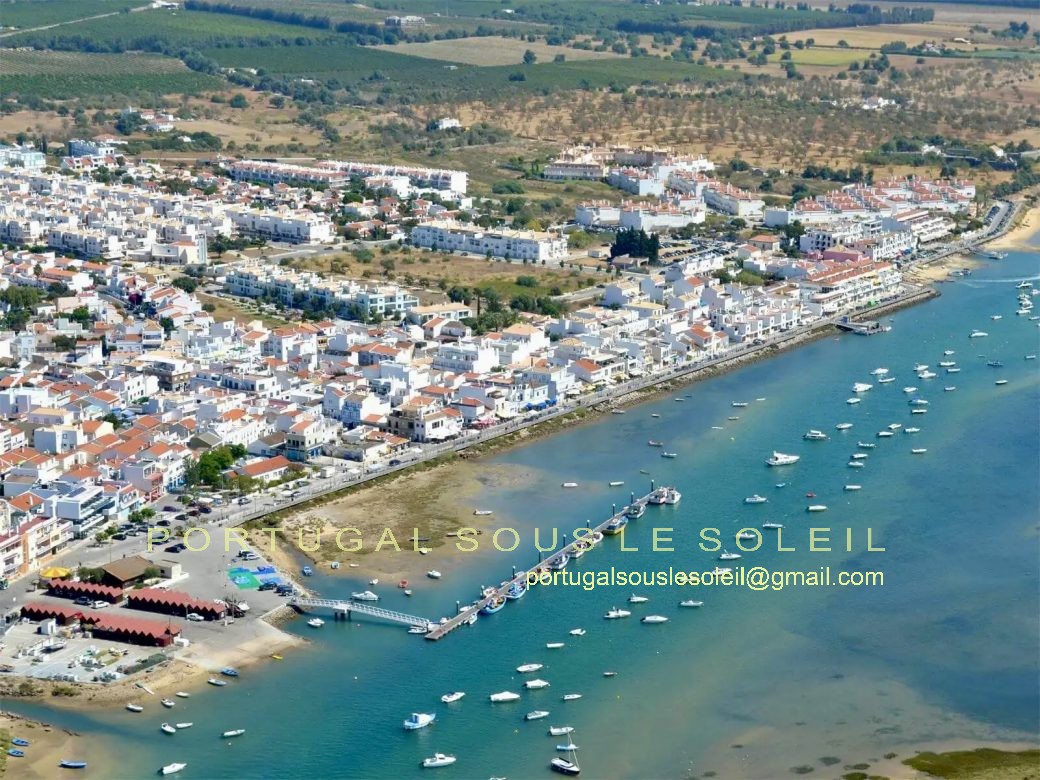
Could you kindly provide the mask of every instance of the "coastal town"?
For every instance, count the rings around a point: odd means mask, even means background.
[[[486,222],[462,171],[332,160],[309,165],[222,159],[207,168],[169,168],[124,156],[112,138],[72,141],[55,165],[29,146],[7,146],[0,155],[0,241],[6,244],[0,274],[5,329],[0,332],[0,402],[5,418],[0,439],[0,585],[18,597],[5,604],[1,667],[9,679],[105,686],[146,674],[174,658],[209,676],[296,642],[257,618],[279,614],[288,599],[307,594],[289,557],[267,560],[250,544],[198,550],[190,541],[194,531],[229,528],[582,407],[615,408],[636,390],[687,377],[844,320],[853,331],[870,332],[855,321],[926,292],[903,276],[919,257],[952,244],[968,249],[1008,228],[1012,210],[978,203],[972,181],[912,177],[850,185],[779,208],[717,177],[711,160],[650,149],[572,147],[544,168],[546,180],[601,179],[619,191],[616,200],[578,202],[573,220],[540,231]],[[502,267],[579,269],[593,280],[587,287],[555,295],[554,313],[517,306],[498,324],[481,317],[501,305],[471,291],[456,296],[430,284],[311,271],[293,261],[365,247],[436,254]],[[580,248],[568,239],[577,231],[593,240]],[[724,228],[710,235],[697,233],[710,223]]]

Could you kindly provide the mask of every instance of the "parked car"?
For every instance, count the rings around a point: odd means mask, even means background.
[[[397,466],[402,464],[402,460],[400,459],[394,458],[396,459],[391,459],[388,464],[388,465],[392,467]]]
[[[184,549],[184,545],[179,543],[175,543],[164,548],[165,552],[175,553],[179,553]]]
[[[118,541],[127,540],[127,534],[122,532],[113,534],[111,538]]]
[[[96,600],[91,603],[91,609],[101,609],[109,607],[110,605],[108,602],[100,600]]]
[[[189,613],[186,615],[186,619],[193,622],[202,622],[206,619],[204,617],[196,613]]]
[[[258,591],[265,591],[274,590],[279,586],[273,582],[262,582],[258,588]]]
[[[251,503],[251,499],[247,497],[241,497],[236,501],[240,505],[245,505]]]
[[[162,509],[163,512],[176,512],[178,511],[178,507],[174,506],[164,506]]]
[[[187,517],[188,516],[184,513],[178,513],[174,518],[175,521],[181,522],[186,521]]]
[[[93,600],[86,596],[82,596],[75,599],[73,603],[78,606],[90,606],[93,604]]]
[[[171,525],[171,521],[165,518],[158,520],[156,524],[158,526],[168,527]]]
[[[212,512],[213,510],[208,506],[202,506],[201,508],[200,506],[200,511],[204,514],[208,514]]]

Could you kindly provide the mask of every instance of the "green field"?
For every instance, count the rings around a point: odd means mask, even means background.
[[[60,23],[101,14],[110,13],[145,4],[131,0],[77,0],[70,2],[63,0],[17,0],[13,2],[0,2],[0,28],[26,28]]]
[[[790,51],[792,62],[797,65],[839,66],[844,67],[855,61],[866,59],[871,51],[863,50],[836,48],[810,48],[801,50],[792,47]],[[769,57],[769,62],[779,62],[784,52],[778,51]]]
[[[0,53],[0,97],[17,94],[52,99],[67,99],[92,96],[128,96],[148,94],[195,93],[209,89],[219,89],[224,85],[220,79],[190,71],[179,61],[171,58],[134,54],[100,54],[57,52],[8,51]]]
[[[562,89],[599,88],[615,85],[623,87],[648,82],[720,82],[740,77],[732,72],[672,60],[647,57],[537,64],[532,66],[474,66],[420,58],[368,47],[336,46],[312,46],[257,49],[207,49],[202,53],[225,67],[264,68],[271,74],[320,80],[336,79],[343,85],[361,89],[411,95],[418,100],[438,100],[464,98],[492,98],[508,92],[516,93]],[[510,75],[524,74],[524,81],[510,81]]]

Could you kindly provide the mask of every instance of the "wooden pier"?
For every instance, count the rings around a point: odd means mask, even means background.
[[[565,556],[572,556],[579,544],[588,545],[586,553],[608,537],[603,535],[603,530],[611,523],[624,516],[631,506],[645,506],[649,504],[651,497],[667,488],[656,489],[651,480],[651,492],[639,498],[635,498],[633,493],[630,502],[595,527],[589,527],[588,533],[580,536],[538,563],[529,570],[516,572],[513,577],[494,588],[486,588],[482,597],[444,622],[435,624],[433,628],[425,634],[425,638],[432,641],[439,640],[459,627],[468,623],[478,614],[481,609],[500,598],[505,598],[508,591],[515,586],[529,587],[527,583],[528,571],[551,572],[551,566]],[[594,539],[597,534],[598,541]]]

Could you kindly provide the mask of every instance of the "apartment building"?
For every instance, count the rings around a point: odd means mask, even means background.
[[[415,226],[410,239],[413,245],[448,252],[457,251],[538,262],[563,260],[568,257],[567,239],[559,234],[527,230],[485,229],[452,221],[433,221]]]

